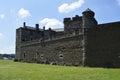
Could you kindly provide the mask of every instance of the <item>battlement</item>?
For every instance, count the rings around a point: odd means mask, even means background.
[[[70,23],[76,21],[82,21],[82,16],[76,15],[75,17],[69,18],[64,18],[63,23],[64,21],[64,25],[66,23]]]
[[[71,18],[64,18],[63,22],[64,24],[70,22],[71,22]]]
[[[75,21],[82,21],[82,16],[77,15],[74,17],[72,17],[72,21],[74,22]]]

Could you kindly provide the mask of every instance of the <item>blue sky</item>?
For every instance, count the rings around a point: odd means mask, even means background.
[[[68,17],[74,17],[75,15],[79,15],[81,16],[83,11],[89,8],[95,12],[95,17],[99,24],[104,23],[106,23],[120,21],[120,0],[0,0],[0,53],[4,54],[5,53],[9,53],[7,54],[14,53],[15,53],[15,30],[23,25],[23,21],[27,23],[27,25],[35,27],[33,26],[37,23],[41,24],[40,25],[40,27],[41,29],[44,25],[47,28],[51,27],[52,28],[63,28],[63,18]]]

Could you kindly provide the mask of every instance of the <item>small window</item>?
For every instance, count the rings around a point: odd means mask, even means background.
[[[59,54],[59,58],[62,59],[63,59],[64,55],[63,57],[63,54]]]
[[[41,53],[40,58],[43,59],[44,57],[43,53],[42,55]]]

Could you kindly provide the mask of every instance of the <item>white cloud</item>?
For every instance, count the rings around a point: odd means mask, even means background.
[[[44,25],[46,29],[51,28],[53,29],[58,28],[62,28],[63,27],[63,23],[58,20],[54,18],[48,19],[50,18],[44,18],[44,19],[40,21],[40,24]]]
[[[0,37],[4,34],[0,33]]]
[[[0,19],[4,19],[5,17],[5,15],[4,14],[0,14]]]
[[[30,12],[28,11],[30,10],[26,10],[23,8],[21,8],[18,13],[18,16],[19,14],[20,18],[23,18],[31,16]]]
[[[84,0],[79,0],[70,4],[66,3],[65,3],[58,7],[58,11],[61,13],[68,13],[76,9],[81,7],[84,3]]]
[[[2,54],[7,53],[8,54],[15,53],[15,46],[9,46],[7,47],[6,47],[0,50],[1,55]]]
[[[119,6],[120,4],[120,0],[117,0],[118,4]]]
[[[3,34],[1,32],[0,35],[0,40],[3,38]]]

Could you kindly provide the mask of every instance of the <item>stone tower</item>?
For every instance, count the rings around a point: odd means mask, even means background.
[[[64,22],[63,20],[64,26],[64,33],[68,35],[68,36],[71,35],[76,35],[80,33],[81,33],[82,25],[82,16],[77,15],[71,18],[64,18]]]
[[[83,66],[86,66],[86,61],[87,55],[86,57],[87,51],[88,41],[87,36],[88,38],[88,30],[97,26],[97,22],[94,17],[95,15],[95,13],[91,10],[89,8],[87,9],[83,12],[82,11],[83,16],[82,14],[82,20],[83,24],[82,22],[83,31],[82,29],[83,33]]]
[[[83,24],[83,28],[87,28],[94,27],[97,25],[97,22],[94,17],[95,13],[91,10],[89,8],[87,9],[83,12],[81,13],[83,14],[82,17]]]
[[[68,33],[69,31],[69,27],[71,22],[71,18],[64,18],[64,22],[63,20],[64,25],[64,29],[65,33]]]

